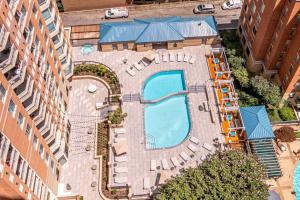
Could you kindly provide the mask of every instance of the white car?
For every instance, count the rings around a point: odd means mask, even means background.
[[[212,4],[201,4],[197,6],[193,9],[194,14],[206,14],[215,13],[215,6]]]
[[[222,9],[226,10],[227,9],[235,9],[240,8],[242,7],[242,3],[241,0],[226,0],[222,5]]]
[[[127,18],[129,15],[129,13],[127,9],[125,8],[112,8],[110,9],[105,11],[105,18],[107,19],[122,18]]]

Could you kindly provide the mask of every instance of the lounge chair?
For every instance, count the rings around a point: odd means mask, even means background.
[[[184,57],[183,61],[186,62],[188,62],[190,59],[190,54],[185,54]]]
[[[169,53],[169,58],[170,62],[174,62],[175,61],[175,57],[174,53]]]
[[[186,161],[190,160],[190,158],[185,152],[181,152],[180,155],[183,160]]]
[[[193,144],[190,144],[187,146],[189,150],[190,149],[194,154],[197,150],[197,149]]]
[[[155,62],[156,64],[160,64],[159,54],[156,54],[155,57]]]
[[[135,76],[136,73],[135,72],[133,69],[133,67],[128,67],[126,70],[127,73],[132,76]]]
[[[190,138],[190,141],[196,144],[199,144],[199,139],[193,136]]]
[[[207,149],[208,151],[212,151],[212,146],[206,143],[204,143],[203,146],[203,148]]]
[[[126,133],[126,129],[124,128],[115,128],[114,131],[115,134],[125,134]]]
[[[145,177],[143,180],[143,188],[147,190],[148,189],[150,189],[150,181],[149,177]]]
[[[177,55],[177,60],[178,62],[182,62],[183,60],[183,56],[181,52],[180,51]]]
[[[191,56],[191,59],[189,61],[190,64],[194,64],[194,63],[196,60],[197,59],[193,56]]]
[[[203,161],[206,160],[206,155],[202,155],[200,159]]]
[[[150,160],[150,171],[156,171],[156,166],[157,168],[156,164],[156,160]]]
[[[168,60],[168,55],[166,53],[162,55],[162,58],[163,62],[167,62]]]
[[[161,163],[162,161],[162,166],[163,170],[169,170],[170,168],[168,163],[166,159],[162,159]]]
[[[136,69],[140,71],[141,70],[143,69],[143,66],[142,66],[136,62],[132,65],[136,68]]]
[[[126,177],[120,177],[116,176],[118,177],[114,177],[114,181],[115,183],[124,184],[128,182],[128,178]]]
[[[175,167],[179,167],[180,165],[180,164],[176,157],[171,157],[171,160],[173,164]]]
[[[123,155],[121,156],[115,156],[115,161],[120,163],[123,162],[127,162],[127,156]]]
[[[126,167],[115,167],[114,169],[115,173],[127,173],[128,172],[128,168]]]
[[[99,102],[100,103],[96,103],[95,105],[97,111],[98,110],[104,107],[104,104]]]

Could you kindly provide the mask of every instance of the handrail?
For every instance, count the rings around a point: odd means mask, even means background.
[[[140,102],[143,104],[157,103],[171,97],[185,94],[188,94],[189,92],[188,90],[185,90],[181,91],[175,92],[159,98],[158,99],[150,100],[146,100],[141,97]]]

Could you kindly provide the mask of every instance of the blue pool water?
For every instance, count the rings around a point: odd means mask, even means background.
[[[190,115],[188,110],[187,95],[179,95],[177,96],[173,96],[163,100],[157,103],[149,104],[145,105],[144,107],[146,146],[148,148],[162,148],[173,147],[179,144],[186,138],[189,133],[190,129]],[[183,71],[179,70],[175,70],[177,71],[160,72],[150,77],[146,82],[144,89],[144,98],[148,100],[154,100],[172,93],[184,90],[185,86],[183,74]]]
[[[296,193],[296,200],[300,200],[300,162],[299,160],[295,170],[294,175],[294,190]]]
[[[90,54],[93,50],[93,46],[90,44],[84,44],[81,49],[81,53],[85,55]]]
[[[180,91],[185,90],[184,75],[182,70],[175,70],[171,71],[163,71],[155,74],[146,80],[143,93],[144,99],[149,100],[153,100],[168,95],[168,94]]]

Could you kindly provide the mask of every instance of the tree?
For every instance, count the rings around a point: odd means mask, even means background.
[[[234,68],[233,69],[232,71],[233,75],[242,87],[248,87],[249,85],[249,77],[248,72],[246,68],[242,66]]]
[[[261,76],[256,76],[252,78],[251,79],[251,84],[255,92],[260,96],[261,96],[264,103],[274,105],[272,106],[276,106],[280,100],[280,90],[279,86],[273,83]]]
[[[217,152],[205,161],[196,169],[189,168],[181,174],[170,180],[161,188],[161,194],[156,198],[159,200],[213,200],[219,199],[226,200],[238,199],[249,200],[265,200],[268,196],[268,187],[264,181],[266,177],[263,167],[251,156],[249,156],[240,151],[233,150],[229,150],[224,152]]]
[[[296,135],[295,130],[291,127],[282,127],[280,128],[275,130],[274,132],[277,139],[280,139],[281,142],[292,142],[296,140]]]
[[[288,106],[285,106],[279,109],[279,115],[283,121],[288,121],[295,120],[296,118],[295,114],[292,108]]]
[[[257,97],[252,96],[249,94],[243,91],[238,91],[237,89],[237,91],[239,95],[239,102],[240,106],[255,106],[260,104],[259,99],[255,98]]]

